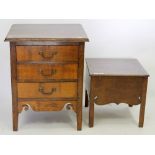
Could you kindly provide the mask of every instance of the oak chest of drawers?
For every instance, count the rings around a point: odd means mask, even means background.
[[[24,108],[26,110],[30,108],[35,111],[58,111],[62,110],[66,107],[72,109],[76,113],[77,119],[77,130],[81,130],[82,126],[82,105],[83,83],[84,54],[84,47],[85,43],[88,39],[81,25],[75,24],[53,24],[45,25],[35,24],[33,25],[29,24],[23,25],[20,24],[12,26],[5,40],[10,42],[11,73],[12,91],[13,119],[13,130],[16,131],[18,130],[18,116]]]

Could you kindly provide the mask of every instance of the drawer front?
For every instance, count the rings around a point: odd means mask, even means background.
[[[78,61],[78,46],[16,46],[17,57],[17,61],[57,61],[61,62],[72,61]]]
[[[18,98],[77,98],[77,83],[75,82],[58,82],[54,83],[19,83],[17,84],[18,94]]]
[[[17,79],[20,80],[36,80],[40,81],[47,80],[58,80],[77,79],[77,76],[78,64],[45,64],[18,64],[17,69]]]

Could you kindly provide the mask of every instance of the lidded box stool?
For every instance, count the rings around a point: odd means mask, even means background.
[[[90,59],[86,59],[88,71],[89,77],[88,75],[88,80],[90,88],[88,87],[86,90],[85,106],[87,107],[88,105],[88,99],[90,103],[89,112],[89,126],[92,127],[94,126],[94,103],[98,105],[103,105],[111,103],[115,103],[117,104],[121,103],[125,103],[129,105],[131,108],[133,105],[137,105],[140,104],[139,125],[139,127],[143,127],[144,121],[145,105],[146,101],[147,85],[149,75],[148,74],[141,65],[136,59],[117,59],[107,58],[109,59],[103,58],[88,58]]]

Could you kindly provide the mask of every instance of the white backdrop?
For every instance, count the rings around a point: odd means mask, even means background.
[[[153,103],[155,100],[155,85],[154,87],[155,79],[155,70],[154,72],[155,64],[154,58],[155,44],[155,20],[51,20],[53,19],[45,20],[14,20],[0,20],[0,128],[2,129],[2,133],[7,134],[11,133],[12,128],[11,112],[11,98],[10,75],[10,62],[9,43],[4,41],[6,35],[11,25],[14,24],[25,23],[23,24],[38,23],[78,23],[82,24],[91,42],[87,43],[86,42],[85,57],[124,57],[135,58],[139,59],[139,60],[150,75],[148,90],[148,97],[147,102],[149,108],[147,108],[148,121],[152,120],[148,126],[148,128],[143,130],[143,134],[147,133],[148,134],[153,132],[153,127],[155,130],[155,126],[150,126],[155,118],[155,107]],[[33,122],[31,122],[34,130],[30,130],[28,124],[21,129],[21,134],[28,133],[35,133],[40,124],[37,124],[37,128],[33,126]],[[90,133],[87,131],[87,124],[85,124],[85,131],[80,132],[84,134]],[[76,133],[72,126],[69,126],[70,130],[75,134],[79,134],[81,133]],[[37,114],[37,116],[33,117],[39,117],[34,119],[34,122],[43,116]],[[48,132],[52,135],[55,131],[51,131],[51,133],[49,128]],[[107,127],[107,135],[108,133],[112,134],[113,132],[109,132]],[[63,134],[63,130],[60,130],[59,134]],[[132,134],[136,133],[136,131],[132,129]],[[43,130],[46,125],[45,123],[42,127]],[[31,118],[32,118],[33,114],[29,114]],[[94,135],[96,131],[91,131]],[[123,133],[130,134],[130,132],[125,132]],[[100,131],[101,134],[105,132],[104,131]],[[154,111],[148,111],[154,109]],[[138,108],[136,112],[138,112]],[[27,117],[28,113],[25,117]],[[119,131],[115,134],[119,133]],[[136,128],[137,131],[137,125]]]

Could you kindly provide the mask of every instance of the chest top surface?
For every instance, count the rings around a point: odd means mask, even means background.
[[[88,58],[90,59],[86,59],[87,64],[90,76],[149,76],[148,74],[142,66],[137,59],[123,59],[115,58],[117,59],[109,58]]]
[[[13,24],[5,40],[6,41],[10,41],[14,42],[19,41],[50,41],[75,42],[84,42],[89,41],[87,36],[84,30],[80,24],[15,24],[14,26]]]

